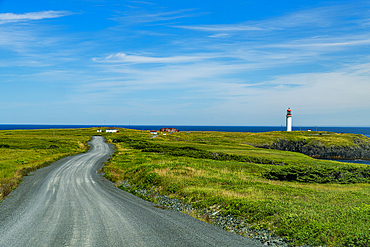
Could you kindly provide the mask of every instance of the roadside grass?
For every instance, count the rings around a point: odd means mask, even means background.
[[[84,152],[88,149],[87,142],[97,131],[93,129],[82,129],[54,130],[0,130],[0,200],[7,196],[12,190],[14,190],[21,181],[22,177],[26,175],[30,172],[42,167],[46,166],[63,157]]]
[[[363,171],[366,176],[367,165],[353,165],[324,160],[317,160],[298,153],[256,148],[251,145],[266,144],[283,138],[291,140],[308,140],[308,143],[319,143],[326,146],[335,145],[343,146],[361,142],[369,142],[369,139],[361,135],[340,134],[321,132],[300,132],[236,133],[210,132],[174,133],[152,139],[148,131],[138,131],[121,129],[121,134],[101,133],[111,142],[118,139],[116,153],[103,169],[106,177],[115,182],[129,179],[132,184],[156,190],[162,194],[181,199],[197,208],[215,208],[224,214],[230,214],[247,219],[256,229],[261,228],[269,229],[279,235],[291,239],[296,246],[305,244],[332,246],[370,246],[370,184],[352,180],[332,180],[321,183],[314,179],[308,183],[296,181],[291,182],[269,179],[264,175],[281,168],[307,168],[306,172],[317,171],[322,175],[329,170],[342,172],[344,168],[350,168],[349,172],[356,173]],[[17,186],[23,176],[36,169],[45,166],[62,157],[87,151],[86,143],[96,132],[95,128],[70,130],[22,130],[0,131],[0,201]]]
[[[220,152],[249,157],[262,157],[276,163],[295,164],[299,166],[322,166],[335,167],[346,166],[346,164],[324,160],[317,160],[298,153],[259,149],[245,144],[249,140],[241,140],[244,134],[224,133],[178,133],[159,137],[151,141],[148,131],[122,130],[120,134],[112,134],[106,135],[108,140],[123,138],[123,142],[115,143],[117,151],[112,159],[103,169],[107,178],[115,182],[119,182],[127,179],[137,186],[153,189],[162,194],[181,199],[197,208],[217,208],[222,214],[230,214],[247,219],[256,229],[263,228],[268,229],[283,237],[291,239],[296,246],[305,244],[332,246],[370,246],[370,183],[341,184],[333,182],[324,184],[316,183],[289,182],[266,179],[262,174],[278,167],[272,164],[248,162],[240,162],[236,160],[215,160],[207,158],[196,158],[178,154],[178,149],[167,153],[161,148],[174,146],[185,147],[190,153],[194,151],[191,147],[214,152]],[[136,143],[145,142],[153,143],[152,147],[160,147],[161,152],[151,152],[133,148]]]

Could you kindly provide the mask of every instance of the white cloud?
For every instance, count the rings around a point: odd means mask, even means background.
[[[15,22],[21,22],[33,20],[37,20],[55,18],[71,15],[72,13],[68,11],[44,11],[40,12],[31,12],[23,14],[5,13],[0,14],[0,24]]]
[[[303,40],[296,40],[292,42],[283,44],[276,44],[270,45],[274,47],[285,48],[290,48],[311,47],[319,47],[328,48],[332,47],[351,46],[358,46],[367,45],[370,43],[370,39],[362,35],[360,36],[355,36],[352,35],[348,36],[341,37],[325,38],[318,39],[314,38],[311,38]]]
[[[270,99],[266,102],[256,99],[262,108],[267,108],[269,103],[273,102],[281,107],[284,105],[291,106],[293,105],[304,113],[311,114],[317,113],[322,114],[329,113],[336,109],[344,111],[347,109],[361,108],[370,105],[370,80],[368,76],[360,75],[357,70],[346,73],[341,70],[337,71],[324,73],[301,73],[290,75],[277,76],[274,80],[264,82],[272,86],[263,90],[257,88],[256,95],[263,95],[263,99]],[[289,86],[297,84],[300,86]]]
[[[225,32],[241,34],[246,33],[247,37],[250,38],[251,31],[264,31],[276,34],[277,31],[280,35],[285,32],[296,31],[300,33],[303,31],[307,33],[315,32],[319,32],[323,30],[333,31],[329,29],[338,28],[342,30],[344,29],[342,24],[346,22],[346,25],[355,23],[363,25],[369,21],[360,21],[362,18],[355,15],[360,15],[360,9],[350,5],[333,5],[329,6],[308,9],[287,13],[281,16],[273,17],[264,20],[256,21],[249,21],[233,24],[194,25],[177,25],[172,27],[197,31],[219,33],[217,32],[225,33]],[[344,21],[349,17],[353,18],[353,22]],[[259,32],[255,33],[259,36]]]
[[[194,10],[190,9],[183,9],[179,10],[166,12],[162,12],[150,13],[138,11],[134,13],[120,15],[109,19],[116,21],[119,21],[125,25],[130,24],[156,23],[173,20],[190,17],[198,16],[199,14],[190,13]]]
[[[130,1],[128,2],[135,3],[143,4],[152,5],[156,5],[154,3],[142,1]]]
[[[227,24],[219,25],[221,24],[207,25],[178,25],[173,27],[191,30],[207,32],[234,32],[257,31],[280,31],[288,29],[307,27],[307,26],[314,27],[326,27],[332,24],[336,14],[342,10],[337,7],[325,7],[314,9],[306,10],[295,12],[279,17],[272,18],[260,21],[249,21],[237,24]]]
[[[59,17],[72,14],[64,11],[48,11],[23,14],[0,14],[0,23],[12,23],[8,25],[0,25],[0,50],[9,57],[0,59],[0,66],[35,66],[31,69],[14,71],[24,80],[56,86],[58,94],[60,85],[64,86],[70,101],[99,107],[112,106],[125,108],[139,119],[137,113],[157,113],[156,109],[170,105],[173,110],[173,118],[184,116],[190,124],[211,123],[210,117],[214,117],[219,124],[281,124],[273,118],[284,118],[284,111],[289,105],[295,111],[304,114],[314,114],[319,108],[323,114],[334,110],[340,113],[344,109],[352,109],[361,105],[370,106],[370,66],[367,47],[370,42],[367,27],[363,22],[350,22],[336,17],[345,14],[341,8],[325,8],[300,11],[269,19],[230,24],[203,25],[192,20],[188,26],[183,23],[169,24],[170,20],[180,21],[181,18],[198,15],[195,10],[166,11],[162,8],[157,8],[160,12],[143,11],[140,5],[139,11],[117,14],[116,20],[122,25],[94,33],[80,32],[67,18],[63,25],[72,25],[66,32],[57,25],[23,25],[23,22]],[[44,74],[37,66],[50,66]],[[267,120],[259,122],[262,115]],[[140,121],[149,122],[143,116]],[[78,61],[70,63],[67,59]],[[282,108],[282,116],[278,112]]]
[[[215,56],[207,55],[199,55],[195,54],[192,56],[183,56],[161,57],[154,57],[135,55],[128,55],[124,53],[118,53],[114,55],[110,55],[103,59],[95,58],[93,58],[93,61],[98,62],[104,62],[125,63],[139,64],[142,63],[156,63],[160,64],[173,63],[183,63],[194,62],[202,60],[213,57]]]
[[[234,24],[232,25],[211,25],[191,26],[174,26],[172,27],[187,29],[199,31],[214,32],[223,32],[228,31],[226,32],[245,31],[260,31],[265,29],[255,26],[246,25],[240,24]]]

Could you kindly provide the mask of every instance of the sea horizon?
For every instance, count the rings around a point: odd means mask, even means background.
[[[223,126],[195,125],[104,125],[96,124],[98,125],[89,124],[91,125],[79,124],[0,124],[0,130],[6,130],[49,129],[64,129],[87,128],[102,127],[100,128],[112,127],[132,129],[141,130],[159,130],[164,127],[171,127],[175,128],[179,131],[210,131],[233,132],[252,132],[256,133],[260,132],[281,131],[285,131],[287,127],[283,126]],[[338,126],[293,126],[292,131],[305,131],[309,130],[316,131],[325,131],[339,133],[345,133],[362,134],[366,136],[370,137],[370,127],[356,127],[346,126],[342,127]]]
[[[180,131],[209,131],[232,132],[250,132],[257,133],[261,132],[278,131],[285,131],[285,126],[204,126],[200,125],[196,126],[188,125],[68,125],[34,124],[0,124],[0,130],[9,130],[54,129],[67,129],[90,128],[106,128],[111,127],[132,129],[141,130],[159,130],[164,127],[171,127],[175,128]],[[306,126],[293,126],[293,131],[305,131],[309,129],[313,131],[325,131],[339,133],[345,133],[362,134],[367,137],[370,137],[370,127],[334,127],[316,126],[312,127]],[[338,160],[336,161],[366,164],[370,165],[370,161],[366,160],[356,160],[352,161],[348,160]]]

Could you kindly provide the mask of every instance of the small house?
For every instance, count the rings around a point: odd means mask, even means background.
[[[99,133],[103,131],[101,129],[97,129],[98,134]]]
[[[163,132],[177,132],[179,131],[175,128],[161,128],[160,131]]]
[[[157,135],[157,131],[155,130],[151,130],[150,133],[151,134],[153,135]]]
[[[109,128],[107,128],[106,131],[108,133],[117,133],[120,131],[118,129],[111,127]]]

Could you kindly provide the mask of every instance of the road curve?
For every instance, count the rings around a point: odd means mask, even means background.
[[[0,204],[0,246],[97,246],[177,246],[263,246],[261,244],[202,222],[182,213],[156,208],[154,204],[143,200],[117,188],[110,182],[104,179],[97,171],[113,152],[113,148],[104,142],[103,137],[93,137],[90,143],[91,149],[86,153],[63,159],[24,178],[24,182]]]

